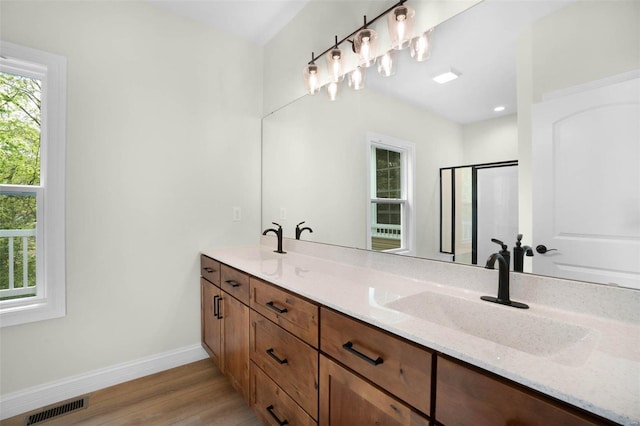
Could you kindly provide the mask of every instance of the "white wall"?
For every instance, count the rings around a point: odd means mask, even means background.
[[[262,85],[260,48],[187,19],[176,17],[145,2],[1,1],[1,39],[68,57],[67,166],[67,317],[0,329],[1,391],[2,396],[26,388],[199,343],[200,337],[199,288],[199,251],[206,248],[257,243],[259,234],[260,190],[260,119],[262,111]],[[242,207],[242,222],[231,222],[233,205]]]
[[[517,114],[512,114],[500,117],[463,125],[462,128],[463,150],[463,159],[461,165],[470,164],[476,164],[516,160],[518,159],[518,139]]]

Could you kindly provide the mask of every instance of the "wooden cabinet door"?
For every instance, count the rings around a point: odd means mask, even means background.
[[[326,426],[330,425],[337,426],[348,425],[425,426],[429,425],[429,420],[411,409],[410,407],[388,395],[371,384],[325,357],[320,355],[320,425]]]
[[[249,308],[226,292],[222,292],[222,338],[223,364],[224,372],[230,380],[233,386],[244,398],[247,403],[249,402]]]
[[[568,407],[521,387],[514,385],[475,369],[439,356],[437,363],[437,380],[435,417],[438,422],[445,425],[478,426],[508,425],[531,426],[564,425],[579,426],[611,424],[603,419],[594,419],[572,407]]]
[[[217,366],[223,371],[221,348],[221,321],[218,314],[220,303],[219,301],[221,293],[218,287],[201,277],[201,309],[202,331],[202,340],[204,348]]]

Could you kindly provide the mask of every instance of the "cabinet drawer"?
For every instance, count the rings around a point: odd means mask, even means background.
[[[267,318],[276,323],[280,326],[314,347],[318,348],[318,316],[319,310],[318,306],[297,296],[263,281],[252,277],[250,280],[251,286],[251,295],[250,306]]]
[[[254,311],[251,311],[250,350],[250,359],[271,378],[313,418],[317,420],[318,400],[318,352],[313,348]]]
[[[320,350],[324,352],[424,413],[430,414],[432,356],[431,352],[371,326],[342,315],[322,307],[321,314],[321,335]]]
[[[249,305],[249,292],[250,288],[249,283],[249,275],[223,264],[221,266],[221,281],[220,285],[223,290],[242,302],[246,305]]]
[[[201,276],[219,287],[220,285],[220,269],[221,271],[220,263],[204,255],[201,255]]]
[[[307,426],[318,425],[315,421],[301,408],[274,382],[252,362],[251,365],[251,386],[252,392],[251,401],[251,405],[253,409],[264,424],[278,426],[283,424]]]
[[[437,366],[436,411],[436,421],[446,425],[466,425],[483,426],[515,424],[525,426],[542,425],[604,425],[610,423],[603,419],[590,419],[588,414],[579,412],[575,408],[564,406],[554,401],[492,376],[480,370],[466,366],[443,357],[438,357]]]

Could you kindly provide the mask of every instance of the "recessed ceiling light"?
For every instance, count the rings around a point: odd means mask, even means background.
[[[501,112],[505,110],[505,106],[498,106],[494,108],[494,111],[497,112]]]
[[[433,76],[433,80],[440,84],[443,84],[449,82],[458,78],[458,77],[462,74],[452,69],[451,69],[449,70],[434,77]]]

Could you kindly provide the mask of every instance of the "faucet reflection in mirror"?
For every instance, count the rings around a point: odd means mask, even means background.
[[[336,34],[334,45],[317,56],[313,51],[311,61],[304,67],[303,74],[307,93],[313,95],[318,93],[323,83],[321,74],[315,60],[327,54],[328,80],[325,84],[329,98],[332,101],[336,99],[346,72],[344,61],[344,53],[339,46],[346,41],[352,44],[352,50],[358,57],[358,66],[349,73],[349,86],[354,90],[361,90],[364,86],[364,73],[366,69],[378,62],[378,72],[382,75],[387,77],[395,74],[394,50],[401,50],[411,47],[410,51],[411,57],[418,61],[423,61],[428,58],[430,45],[429,36],[431,29],[413,39],[413,31],[415,12],[412,8],[403,4],[408,0],[402,0],[383,12],[370,21],[364,15],[364,25],[339,41]],[[377,32],[368,27],[380,18],[386,15],[391,45],[391,49],[378,57],[377,53],[378,37]]]
[[[296,225],[295,234],[295,236],[296,240],[300,240],[300,239],[302,232],[307,231],[310,233],[313,233],[313,230],[309,227],[300,228],[300,225],[302,225],[306,222],[304,220]]]

